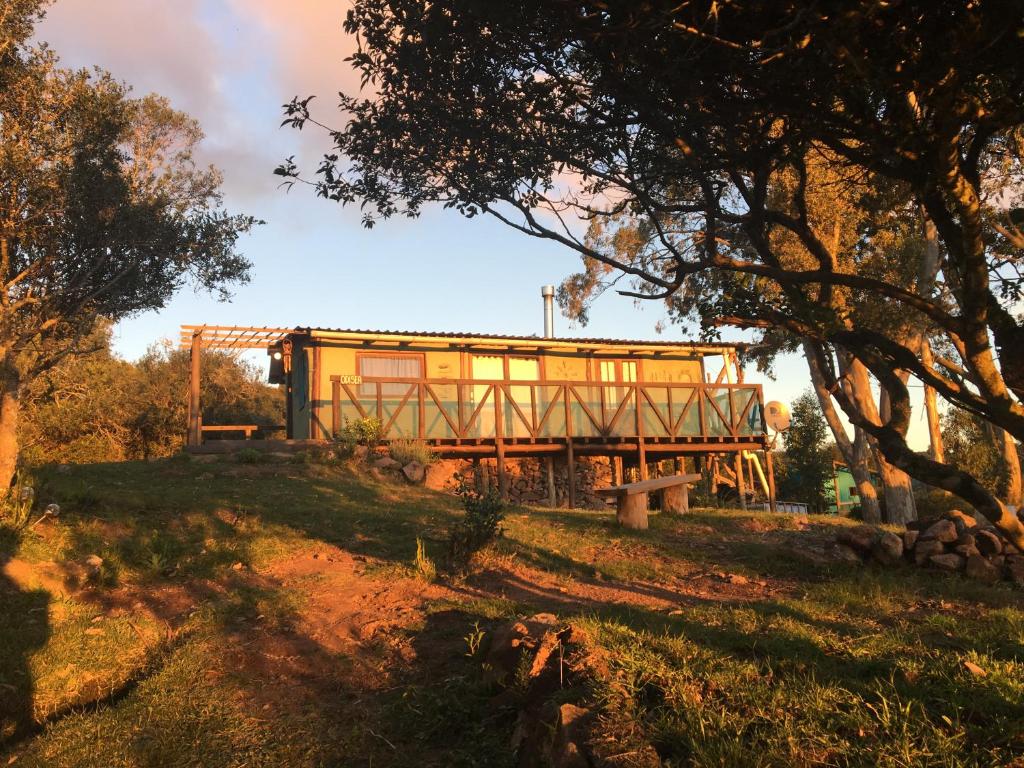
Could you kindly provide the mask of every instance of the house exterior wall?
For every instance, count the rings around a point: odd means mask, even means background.
[[[636,354],[625,348],[619,350],[612,347],[599,352],[555,350],[526,350],[512,346],[456,348],[449,342],[393,345],[383,344],[366,345],[359,341],[322,339],[312,339],[295,346],[292,380],[293,438],[331,438],[333,424],[360,419],[359,409],[342,396],[340,417],[335,422],[332,403],[332,377],[359,375],[359,358],[373,355],[419,356],[427,379],[474,379],[474,356],[538,357],[540,381],[600,381],[600,361],[628,360],[636,362],[638,380],[642,382],[697,383],[703,379],[703,363],[699,356],[684,349],[655,354]],[[372,384],[347,384],[368,415],[379,415],[386,423],[401,404],[407,389],[397,384],[384,400],[381,413],[377,413],[376,391]],[[414,394],[401,408],[391,430],[397,435],[415,437],[419,407]],[[458,397],[455,385],[447,386],[442,383],[433,386],[438,399],[454,408]],[[431,434],[437,436],[450,431],[439,414],[433,421]],[[593,392],[580,394],[600,399],[596,387]],[[653,434],[658,425],[653,422],[648,425]]]

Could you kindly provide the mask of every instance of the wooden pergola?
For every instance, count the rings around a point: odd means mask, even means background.
[[[282,328],[202,325],[182,325],[180,329],[180,348],[190,350],[190,373],[187,446],[194,447],[202,446],[202,435],[204,428],[202,424],[200,383],[202,349],[232,350],[253,349],[268,349],[295,332],[295,328]],[[251,424],[236,428],[242,432]]]

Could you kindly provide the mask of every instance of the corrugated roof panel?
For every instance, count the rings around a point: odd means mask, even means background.
[[[489,334],[473,332],[452,332],[448,331],[436,332],[332,328],[315,327],[297,327],[296,333],[333,333],[351,335],[410,337],[429,339],[470,339],[493,340],[505,342],[521,342],[535,344],[553,343],[619,346],[638,346],[681,347],[700,350],[719,350],[723,348],[744,349],[747,344],[725,342],[717,344],[681,341],[620,339],[577,337],[563,337],[521,336],[501,334]]]

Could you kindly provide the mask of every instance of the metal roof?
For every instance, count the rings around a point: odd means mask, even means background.
[[[415,340],[473,344],[510,345],[551,348],[556,347],[624,347],[632,349],[682,349],[710,354],[719,354],[724,350],[745,349],[747,345],[742,343],[710,344],[684,341],[615,339],[588,337],[561,337],[523,336],[469,332],[436,332],[354,329],[311,327],[277,328],[234,326],[182,325],[179,344],[184,348],[190,346],[194,336],[206,348],[232,349],[237,348],[266,348],[291,335],[299,335],[369,341],[386,340],[392,341]]]
[[[413,338],[427,340],[494,342],[538,346],[569,346],[574,345],[597,346],[677,348],[712,353],[718,353],[725,349],[746,349],[746,343],[727,343],[713,344],[683,341],[619,339],[588,337],[559,337],[525,336],[468,332],[436,332],[307,327],[299,327],[294,330],[299,334],[353,337],[392,337],[396,340],[403,338]]]

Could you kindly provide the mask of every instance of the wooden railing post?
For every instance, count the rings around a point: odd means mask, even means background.
[[[567,479],[568,501],[569,508],[575,508],[576,502],[575,465],[573,441],[573,425],[570,398],[570,385],[562,385],[565,412],[566,434]]]
[[[331,380],[332,400],[332,416],[331,420],[332,426],[332,438],[337,438],[341,431],[342,426],[341,421],[341,406],[340,399],[341,389],[340,378],[337,376],[332,376]]]
[[[643,398],[640,395],[640,386],[634,383],[633,390],[633,394],[636,411],[636,427],[638,443],[638,456],[640,480],[643,481],[648,479],[648,474],[646,460],[646,452],[644,438],[644,430],[642,408],[642,402]]]
[[[493,390],[495,417],[495,431],[496,465],[498,478],[499,492],[502,499],[507,499],[507,479],[505,469],[505,457],[503,433],[503,419],[501,396],[502,390],[501,386],[494,386]]]
[[[427,385],[423,382],[417,383],[418,395],[418,406],[417,429],[417,435],[420,440],[425,439],[425,389]]]

